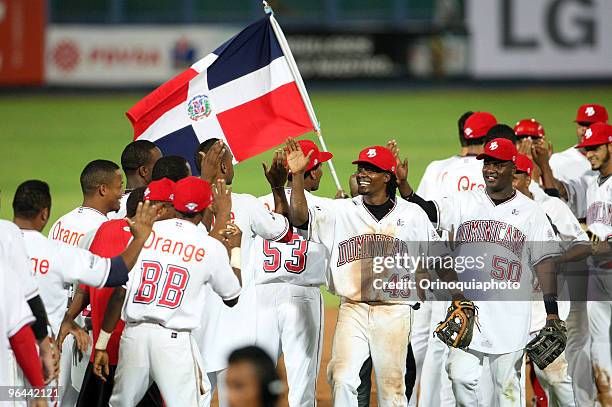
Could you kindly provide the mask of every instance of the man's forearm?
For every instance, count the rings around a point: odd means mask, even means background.
[[[541,165],[540,170],[541,168],[541,177],[544,190],[545,189],[554,189],[558,190],[560,197],[566,200],[568,199],[568,194],[566,189],[563,183],[557,180],[554,176],[550,166],[547,161],[545,164]]]
[[[543,295],[544,303],[547,315],[553,315],[558,318],[557,291],[557,287],[555,263],[552,259],[546,259],[536,265],[535,270]]]
[[[307,203],[304,190],[304,173],[299,173],[293,174],[292,183],[292,188],[289,212],[289,219],[292,224],[297,227],[306,224],[309,218]]]
[[[398,188],[400,192],[401,197],[405,199],[406,199],[412,195],[414,191],[406,179],[398,183]]]
[[[284,187],[273,187],[272,192],[274,200],[274,212],[288,218],[289,216],[289,203],[286,196],[285,192]]]
[[[135,265],[139,255],[147,239],[142,237],[135,237],[130,243],[121,255],[121,257],[127,269],[131,270]]]
[[[77,289],[74,295],[69,307],[66,312],[64,319],[73,320],[89,305],[90,301],[88,292],[86,292],[79,287]]]
[[[101,329],[109,333],[112,333],[116,325],[119,320],[121,315],[121,311],[126,294],[126,290],[122,287],[118,287],[114,289],[108,302],[104,317]]]

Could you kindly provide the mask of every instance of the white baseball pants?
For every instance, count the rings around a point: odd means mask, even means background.
[[[323,332],[323,313],[324,309],[322,296],[318,286],[301,286],[285,283],[256,284],[257,307],[256,344],[267,352],[276,363],[283,353],[289,390],[288,400],[291,407],[305,406],[310,407],[316,405],[316,384],[319,371],[322,348]]]
[[[199,350],[189,331],[177,332],[152,323],[142,323],[135,325],[127,325],[123,332],[120,343],[118,364],[115,375],[115,383],[109,405],[114,407],[129,406],[134,406],[140,401],[153,381],[157,383],[166,407],[176,407],[199,406],[203,403],[205,393],[210,391],[210,386],[203,369]]]
[[[431,334],[430,325],[432,305],[432,301],[427,301],[420,304],[420,308],[414,312],[413,324],[411,330],[411,338],[410,342],[412,347],[416,368],[416,380],[412,395],[408,403],[408,407],[416,407],[417,403],[418,395],[421,390],[419,390],[421,379],[421,374],[428,345],[428,341]]]
[[[521,383],[523,367],[523,350],[504,354],[487,354],[471,350],[465,351],[454,348],[450,348],[446,369],[452,384],[453,393],[459,407],[468,407],[481,405],[485,396],[480,386],[482,379],[482,372],[485,365],[489,366],[493,383],[493,406],[500,407],[521,407],[525,405],[524,387]]]
[[[590,301],[588,304],[588,309],[589,331],[591,339],[591,350],[592,364],[603,372],[607,372],[608,376],[612,377],[612,309],[612,301]]]
[[[564,351],[557,359],[543,370],[539,369],[534,363],[533,365],[536,375],[540,383],[546,392],[548,399],[548,405],[551,407],[574,407],[577,405],[574,399],[574,395],[571,378],[568,374],[568,365]]]
[[[332,356],[327,373],[332,392],[334,406],[343,407],[353,407],[358,405],[357,396],[357,388],[360,383],[359,374],[364,361],[371,355],[377,388],[378,407],[407,405],[404,376],[405,376],[407,352],[414,310],[407,304],[391,304],[354,302],[342,297],[332,347]]]

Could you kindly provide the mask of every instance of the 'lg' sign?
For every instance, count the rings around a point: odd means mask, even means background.
[[[584,46],[591,46],[595,45],[595,39],[594,0],[551,0],[548,5],[545,11],[545,29],[552,42],[562,48],[569,49]],[[537,38],[526,38],[515,31],[516,27],[513,20],[513,0],[502,0],[502,40],[505,48],[524,49],[531,49],[538,48],[539,42]],[[562,13],[567,10],[570,5],[572,9],[580,8],[587,11],[580,15],[574,16],[571,20],[573,27],[569,30],[567,26],[561,26],[562,18]],[[590,17],[585,17],[586,13]],[[566,31],[571,31],[571,34]]]

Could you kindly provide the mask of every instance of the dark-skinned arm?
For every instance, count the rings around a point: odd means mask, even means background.
[[[292,174],[292,190],[289,211],[289,220],[292,225],[299,227],[307,224],[309,219],[309,215],[307,202],[305,194],[304,183],[304,174],[309,162],[312,151],[305,157],[299,144],[294,140],[287,140],[287,161],[289,169]]]
[[[262,164],[265,173],[264,174],[270,185],[274,201],[274,212],[284,216],[288,218],[289,214],[289,204],[287,200],[284,187],[287,181],[288,176],[288,172],[285,165],[286,159],[286,152],[282,149],[277,149],[274,154],[273,161],[269,168],[264,161]]]
[[[99,377],[102,381],[106,381],[109,374],[109,357],[106,348],[108,341],[120,318],[122,309],[126,294],[126,289],[122,287],[118,287],[114,289],[108,302],[98,340],[95,346],[93,369],[94,374]]]
[[[553,258],[543,260],[536,264],[535,271],[537,277],[542,291],[547,315],[547,320],[555,319],[559,319],[557,300],[557,284],[555,262]]]
[[[539,167],[541,174],[542,186],[545,191],[557,191],[559,197],[560,197],[567,201],[568,197],[568,193],[565,185],[554,177],[549,161],[550,151],[552,150],[552,146],[544,140],[537,140],[532,143],[531,150],[533,161]]]

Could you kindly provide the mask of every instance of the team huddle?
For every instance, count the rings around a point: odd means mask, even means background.
[[[357,169],[350,179],[350,198],[340,190],[335,198],[316,195],[323,175],[323,164],[333,157],[308,140],[289,140],[263,169],[271,193],[262,197],[232,192],[233,154],[223,140],[207,139],[193,151],[196,177],[185,157],[164,156],[154,143],[140,139],[125,146],[120,166],[108,160],[91,161],[81,172],[82,205],[59,218],[43,236],[52,209],[50,187],[39,179],[22,182],[13,198],[13,222],[0,220],[0,324],[7,334],[0,338],[0,386],[30,386],[31,406],[210,406],[215,391],[220,406],[274,406],[284,390],[274,367],[282,354],[286,368],[289,406],[315,406],[323,340],[323,286],[341,299],[327,374],[334,406],[369,406],[373,372],[378,406],[525,406],[529,386],[537,406],[612,406],[612,278],[609,274],[612,263],[612,131],[604,106],[588,104],[579,107],[576,118],[577,145],[554,155],[542,125],[532,118],[519,121],[513,128],[499,123],[489,112],[467,112],[457,121],[461,148],[458,155],[429,164],[416,190],[408,182],[409,167],[396,142],[364,148],[353,163]],[[372,266],[380,255],[481,258],[480,265],[456,267],[422,262],[416,268],[392,266],[381,274]],[[415,281],[416,290],[377,290],[374,280],[386,278],[385,287],[404,278]],[[488,293],[473,288],[478,281],[522,288]],[[428,288],[434,281],[446,284],[447,289]]]

